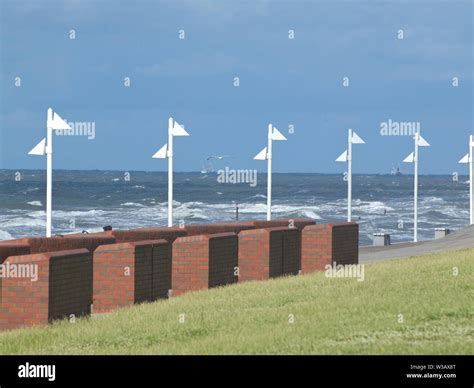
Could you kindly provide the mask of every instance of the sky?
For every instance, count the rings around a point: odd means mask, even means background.
[[[447,174],[466,171],[457,162],[468,151],[468,135],[474,132],[473,107],[474,51],[474,2],[470,0],[353,1],[243,0],[185,0],[123,2],[91,0],[1,0],[0,17],[0,169],[45,169],[45,158],[26,155],[46,134],[46,113],[49,106],[69,122],[95,126],[95,136],[54,136],[54,168],[81,170],[166,171],[166,161],[150,158],[167,140],[168,117],[173,116],[192,136],[174,138],[175,171],[201,171],[208,155],[230,155],[225,160],[213,163],[215,168],[255,169],[266,171],[266,163],[252,159],[267,143],[267,125],[272,122],[289,140],[273,143],[273,167],[275,172],[340,173],[347,167],[334,161],[347,148],[347,129],[352,128],[367,144],[354,146],[354,173],[389,173],[393,166],[400,164],[403,172],[411,173],[412,166],[400,162],[414,149],[411,136],[382,136],[382,123],[419,123],[422,135],[432,146],[421,150],[420,173]]]

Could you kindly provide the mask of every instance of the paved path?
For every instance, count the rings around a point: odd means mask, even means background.
[[[399,243],[384,247],[372,247],[374,246],[361,247],[359,251],[359,259],[361,263],[365,263],[403,257],[417,256],[437,252],[442,252],[468,248],[474,248],[474,225],[452,233],[441,239],[425,241],[416,243]]]

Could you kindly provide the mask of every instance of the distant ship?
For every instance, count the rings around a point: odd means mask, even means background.
[[[400,170],[400,166],[395,167],[397,168],[394,167],[392,168],[391,175],[395,176],[399,176],[403,175],[401,171]]]

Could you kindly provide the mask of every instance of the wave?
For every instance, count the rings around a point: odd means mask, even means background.
[[[17,217],[9,219],[5,221],[2,221],[2,226],[9,227],[9,228],[22,227],[44,227],[46,224],[46,219],[42,220],[38,218],[20,217],[22,216],[18,217]]]
[[[13,238],[11,234],[5,231],[1,230],[0,231],[0,240],[12,240]]]
[[[127,202],[125,203],[121,203],[120,206],[137,207],[145,207],[147,206],[139,203],[131,202]]]
[[[26,203],[32,206],[39,206],[39,207],[43,206],[41,201],[30,201],[32,202],[28,202]]]
[[[422,204],[426,204],[441,203],[445,203],[445,200],[442,198],[434,196],[430,196],[432,197],[428,197],[420,198],[421,205]]]
[[[354,201],[353,208],[355,211],[368,213],[371,214],[383,214],[386,209],[387,213],[389,211],[394,211],[394,209],[383,202],[379,201],[364,201],[357,199],[359,200]]]

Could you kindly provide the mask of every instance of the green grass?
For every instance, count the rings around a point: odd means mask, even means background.
[[[169,300],[122,309],[107,315],[80,319],[73,323],[62,321],[46,326],[0,333],[0,354],[474,354],[474,249],[365,265],[365,281],[359,282],[354,279],[326,278],[323,273],[277,279],[264,282],[253,282],[189,294]],[[453,267],[459,267],[459,276],[453,276]],[[179,323],[179,314],[185,314],[185,323]],[[294,314],[295,323],[289,323],[289,314]],[[403,323],[399,323],[399,314],[403,314]]]

